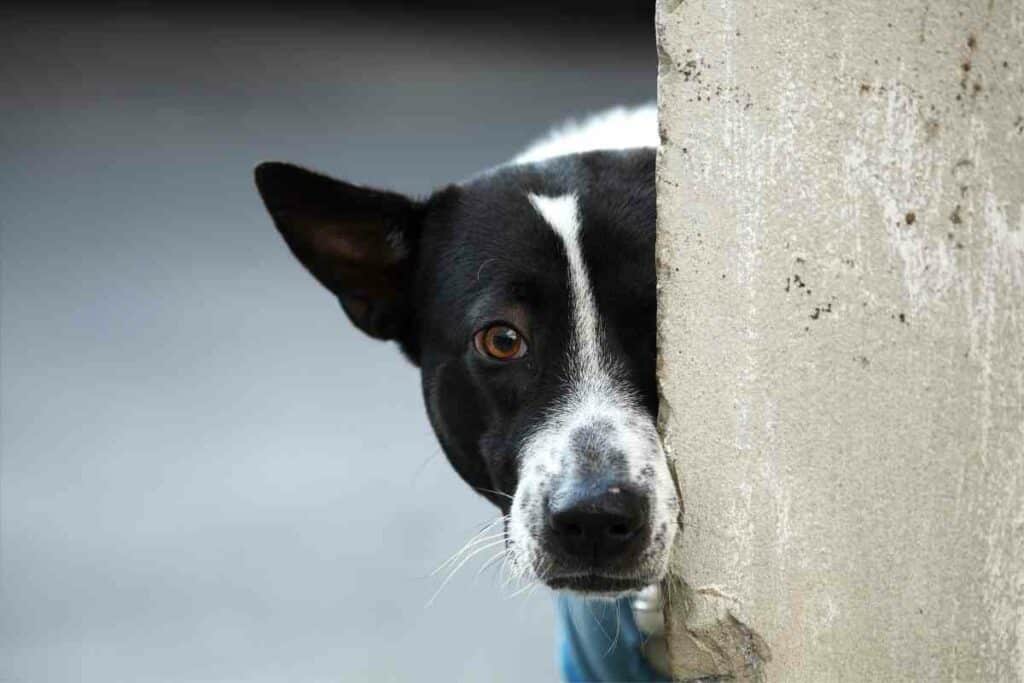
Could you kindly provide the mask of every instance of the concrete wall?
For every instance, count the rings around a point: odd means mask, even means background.
[[[658,22],[663,147],[659,160],[660,327],[663,428],[685,502],[683,534],[674,560],[668,623],[674,670],[680,678],[714,674],[769,680],[1024,680],[1024,106],[1024,4],[1018,0],[806,2],[798,1],[660,0]]]

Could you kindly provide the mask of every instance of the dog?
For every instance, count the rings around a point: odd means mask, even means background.
[[[292,253],[339,301],[352,324],[373,338],[393,341],[420,370],[427,415],[444,452],[461,479],[501,510],[508,566],[514,576],[580,595],[619,599],[662,581],[677,528],[679,500],[657,432],[655,222],[654,162],[658,138],[655,109],[617,109],[555,131],[512,160],[420,199],[343,182],[290,164],[267,161],[255,169],[256,185],[269,213]]]

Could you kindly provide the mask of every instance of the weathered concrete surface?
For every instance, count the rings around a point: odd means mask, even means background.
[[[681,677],[727,673],[742,678],[778,680],[1024,680],[1024,123],[1024,4],[1017,0],[946,2],[871,0],[844,3],[661,0],[658,19],[663,146],[659,161],[660,344],[664,434],[678,475],[685,508],[669,614],[674,671]]]

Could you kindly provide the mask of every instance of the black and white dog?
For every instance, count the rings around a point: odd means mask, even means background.
[[[268,211],[296,258],[337,297],[352,323],[374,338],[397,341],[406,356],[421,368],[423,393],[431,424],[451,464],[467,483],[501,509],[511,572],[522,578],[587,595],[620,596],[657,583],[664,577],[677,526],[678,500],[656,430],[656,311],[654,245],[655,219],[654,162],[657,133],[653,107],[630,110],[618,109],[555,133],[510,162],[420,200],[342,182],[286,163],[264,163],[256,169],[256,182]]]

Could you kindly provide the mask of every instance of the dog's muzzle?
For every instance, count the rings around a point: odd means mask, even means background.
[[[651,417],[634,410],[605,411],[596,417],[585,414],[555,423],[548,430],[539,432],[527,443],[522,456],[522,472],[510,515],[509,533],[517,568],[529,567],[529,573],[552,588],[609,596],[635,592],[661,580],[667,570],[670,547],[675,536],[678,505],[675,488]]]

